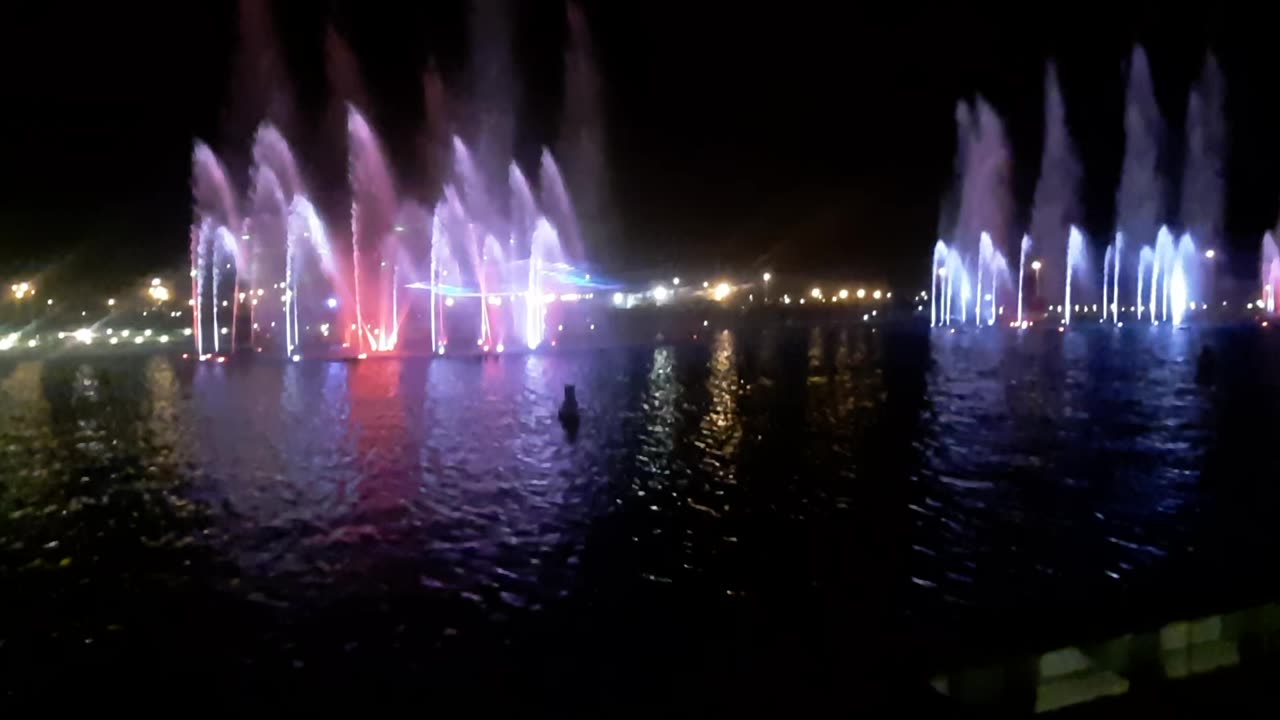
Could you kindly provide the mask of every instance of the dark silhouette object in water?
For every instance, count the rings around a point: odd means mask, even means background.
[[[1210,385],[1214,384],[1216,377],[1216,369],[1217,359],[1215,351],[1209,346],[1205,344],[1202,348],[1197,360],[1196,377],[1197,384],[1202,385]]]
[[[561,423],[564,427],[572,433],[577,428],[580,421],[579,407],[576,397],[576,386],[567,383],[564,387],[564,398],[559,410],[558,416]]]

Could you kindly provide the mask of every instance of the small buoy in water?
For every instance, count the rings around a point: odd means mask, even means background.
[[[1211,347],[1207,345],[1202,348],[1197,360],[1196,379],[1197,383],[1203,385],[1213,384],[1216,373],[1216,354]]]
[[[576,426],[580,418],[575,386],[567,383],[564,387],[564,397],[558,415],[561,423],[567,426]]]

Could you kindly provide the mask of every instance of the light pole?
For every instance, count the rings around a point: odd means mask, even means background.
[[[772,278],[771,272],[764,272],[762,276],[764,287],[764,298],[766,305],[769,301],[769,283]]]
[[[1031,266],[1034,272],[1035,284],[1035,295],[1038,299],[1040,295],[1039,276],[1039,272],[1043,264],[1038,260],[1033,260]]]

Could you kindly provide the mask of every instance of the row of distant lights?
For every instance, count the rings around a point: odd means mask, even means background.
[[[103,334],[107,339],[107,344],[116,345],[131,338],[134,344],[142,344],[150,340],[166,344],[172,340],[169,334],[163,334],[153,337],[153,331],[148,329],[136,334],[129,330],[122,330],[117,334],[111,329],[106,329]],[[56,337],[60,340],[70,340],[86,345],[93,344],[100,336],[89,328],[81,328],[72,332],[59,332]],[[12,333],[0,339],[0,351],[8,350],[17,346],[20,341],[20,333]],[[27,347],[34,348],[40,345],[39,338],[31,338],[26,343]],[[189,328],[182,330],[183,336],[191,336],[193,331]]]
[[[160,278],[153,278],[147,289],[147,294],[157,302],[166,302],[170,299],[171,294],[168,288],[164,287]],[[36,295],[34,284],[25,281],[11,285],[11,291],[16,300],[20,300]],[[106,302],[108,307],[114,307],[117,302],[115,298],[109,298]],[[54,300],[50,298],[45,302],[49,306],[54,305]],[[82,315],[87,314],[82,311]]]
[[[814,286],[809,293],[809,298],[822,302],[826,302],[828,298],[824,295],[822,289]],[[877,289],[870,292],[870,296],[875,300],[892,299],[892,293]],[[833,301],[849,300],[851,293],[846,289],[840,289],[835,295],[829,298]],[[859,288],[851,294],[857,299],[861,300],[867,297],[869,292],[864,288]],[[788,295],[783,295],[783,304],[791,304],[792,298]],[[798,304],[805,304],[805,298],[799,298]]]

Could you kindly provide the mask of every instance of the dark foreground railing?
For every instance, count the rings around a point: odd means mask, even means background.
[[[1275,662],[1280,656],[1280,604],[1269,604],[1237,612],[1172,622],[1153,632],[1125,635],[1093,644],[1067,647],[986,666],[966,668],[937,675],[931,680],[935,689],[963,705],[1022,712],[1048,712],[1099,699],[1143,691],[1186,678],[1254,663]]]

